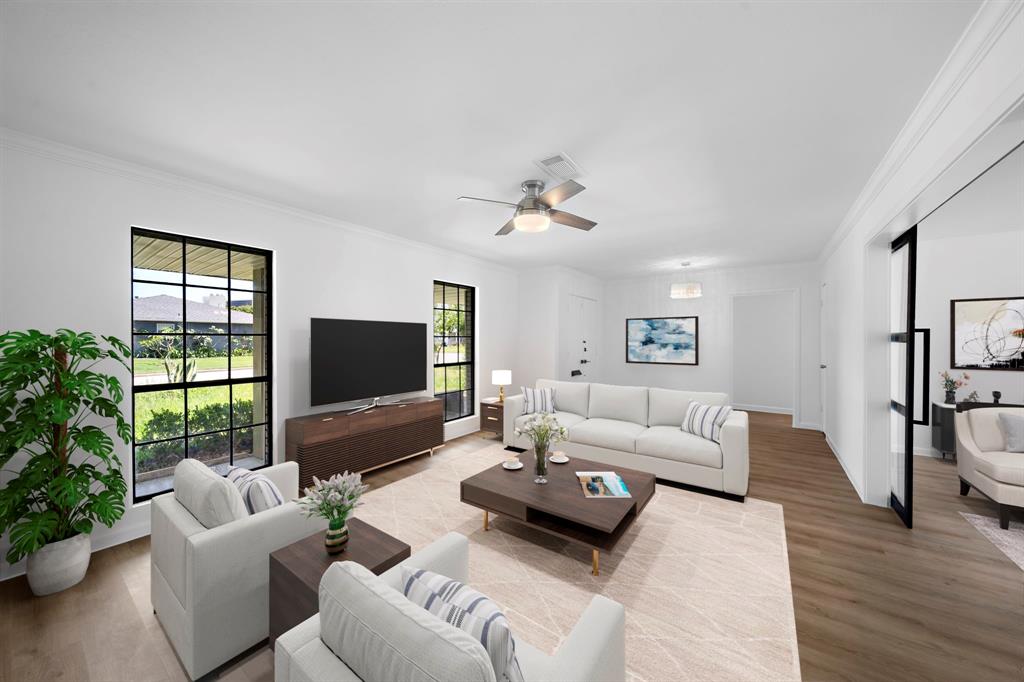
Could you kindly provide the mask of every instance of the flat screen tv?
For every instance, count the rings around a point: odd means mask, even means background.
[[[427,324],[417,323],[311,318],[310,366],[311,370],[311,404],[315,406],[425,390],[427,382]]]

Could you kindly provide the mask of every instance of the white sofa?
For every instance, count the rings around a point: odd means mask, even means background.
[[[195,460],[183,460],[175,471],[175,491],[151,500],[151,600],[155,612],[189,677],[195,680],[269,637],[269,553],[326,528],[326,520],[305,518],[293,501],[249,516],[235,485]],[[260,470],[279,488],[285,500],[294,500],[299,494],[297,463],[287,462]]]
[[[568,454],[614,466],[621,466],[651,473],[662,479],[722,492],[742,498],[747,494],[749,473],[748,417],[746,412],[733,410],[722,427],[720,444],[680,430],[690,401],[716,405],[729,404],[725,393],[695,392],[653,388],[543,380],[538,380],[536,388],[554,388],[555,418],[568,430],[568,440],[555,446]],[[504,444],[527,449],[532,446],[528,438],[515,436],[515,429],[523,424],[530,415],[523,415],[523,395],[506,397],[504,408]]]
[[[404,598],[401,566],[406,565],[439,573],[464,583],[468,582],[469,540],[457,533],[449,533],[377,578],[371,575],[357,581],[341,565],[335,564],[325,574],[320,583],[320,611],[275,640],[274,682],[385,682],[402,679],[472,682],[495,682],[495,673],[481,643]],[[622,605],[596,594],[554,656],[547,656],[524,640],[530,632],[516,632],[516,655],[526,682],[622,682],[625,678],[625,615]],[[335,653],[348,650],[352,669]]]
[[[1001,529],[1009,529],[1011,507],[1024,508],[1024,453],[1006,451],[1005,437],[998,423],[998,414],[1003,413],[1024,416],[1024,408],[1000,407],[990,407],[958,411],[955,416],[955,427],[957,443],[957,465],[960,482],[960,495],[968,495],[971,486],[998,504]]]

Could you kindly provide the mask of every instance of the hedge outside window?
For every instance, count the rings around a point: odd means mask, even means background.
[[[445,422],[473,415],[475,408],[473,379],[475,358],[474,319],[475,291],[473,287],[434,281],[433,326],[434,395],[443,399]]]
[[[134,454],[134,498],[137,502],[171,489],[175,464],[185,457],[197,458],[224,474],[231,465],[254,469],[270,464],[272,442],[270,409],[271,255],[268,251],[134,228],[132,232],[132,314]]]

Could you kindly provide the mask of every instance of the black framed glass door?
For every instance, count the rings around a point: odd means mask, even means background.
[[[915,345],[916,241],[918,227],[914,226],[891,242],[890,269],[890,445],[889,460],[890,504],[907,528],[912,528],[913,456],[913,430],[915,411],[914,371],[915,365]]]

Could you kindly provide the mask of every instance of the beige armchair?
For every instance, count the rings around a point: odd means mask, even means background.
[[[1024,415],[1024,408],[1004,407],[987,407],[957,412],[955,418],[957,446],[957,464],[960,481],[960,495],[967,495],[972,487],[993,501],[998,505],[1000,527],[1008,530],[1011,508],[1024,508],[1024,453],[1007,452],[1005,439],[999,425],[998,417],[1000,413]]]

